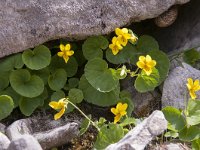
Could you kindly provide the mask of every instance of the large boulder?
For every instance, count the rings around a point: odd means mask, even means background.
[[[173,5],[180,4],[184,4],[190,0],[147,0],[149,1],[139,0],[86,0],[82,1],[78,0],[30,0],[0,0],[0,57],[19,52],[45,42],[49,40],[61,38],[65,37],[72,40],[76,39],[77,40],[83,39],[89,36],[94,35],[107,34],[114,30],[116,27],[120,27],[130,23],[156,17],[167,10]]]

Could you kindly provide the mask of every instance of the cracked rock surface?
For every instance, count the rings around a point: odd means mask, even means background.
[[[173,5],[189,2],[189,0],[147,0],[149,1],[141,0],[88,0],[81,1],[79,0],[31,0],[28,1],[24,0],[1,0],[0,3],[0,57],[2,57],[25,50],[53,39],[63,38],[65,37],[72,40],[80,40],[92,35],[108,34],[116,28],[123,26],[132,22],[136,22],[147,19],[156,17],[166,11]]]

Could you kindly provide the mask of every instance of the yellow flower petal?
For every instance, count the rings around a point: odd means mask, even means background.
[[[148,55],[146,55],[146,62],[148,63],[152,61],[152,58]]]
[[[126,28],[122,28],[121,32],[122,31],[124,33],[128,33],[128,29]]]
[[[120,112],[121,116],[123,116],[127,114],[127,112],[126,111],[122,111]]]
[[[71,47],[70,44],[66,44],[65,49],[67,51],[69,51]]]
[[[68,62],[69,58],[66,54],[64,57],[63,55],[63,58],[66,64]]]
[[[71,56],[75,53],[73,52],[75,51],[71,50],[66,52],[67,56]]]
[[[58,102],[54,101],[53,101],[49,103],[49,106],[54,109],[60,109],[59,104]]]
[[[115,115],[119,114],[118,113],[117,109],[115,108],[111,108],[111,112]]]
[[[145,62],[144,61],[146,60],[145,56],[141,56],[139,57],[139,61]]]
[[[122,106],[122,104],[123,103],[119,102],[116,107],[117,111],[118,109],[119,111]]]
[[[62,44],[60,44],[60,49],[61,51],[65,51],[65,46]]]
[[[116,125],[117,121],[118,123],[121,118],[120,113],[118,116],[117,114],[114,118],[114,125],[115,123]]]
[[[115,31],[116,35],[118,36],[122,34],[123,34],[123,33],[120,28],[116,28]]]
[[[65,111],[65,107],[64,107],[59,111],[61,112],[59,112],[54,115],[54,119],[57,120],[60,118],[61,118]]]
[[[196,99],[196,95],[194,91],[190,91],[190,95],[192,99]]]
[[[145,65],[142,61],[138,61],[137,64],[138,67],[142,69],[143,69]]]
[[[63,52],[59,52],[57,54],[59,57],[63,57],[64,53]]]
[[[125,103],[118,109],[121,111],[125,111],[127,109],[128,105],[129,104]]]

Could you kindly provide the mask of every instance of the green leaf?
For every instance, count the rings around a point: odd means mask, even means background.
[[[200,101],[198,100],[194,100],[190,99],[188,102],[187,109],[187,114],[188,112],[187,117],[187,119],[186,117],[188,125],[195,125],[200,124]]]
[[[0,91],[1,91],[7,87],[8,87],[9,83],[9,76],[10,72],[0,72]]]
[[[97,57],[101,58],[103,57],[103,53],[102,49],[106,49],[107,48],[109,43],[107,39],[105,37],[101,36],[95,36],[93,37],[89,37],[84,43],[82,47],[83,53],[83,54],[87,60],[89,60]]]
[[[168,122],[168,129],[175,131],[179,131],[183,129],[186,124],[185,120],[181,113],[178,109],[171,106],[168,106],[162,109],[163,114],[164,112],[165,117]]]
[[[41,45],[36,47],[32,50],[28,49],[29,50],[24,51],[22,55],[22,59],[25,65],[29,68],[33,70],[38,70],[44,68],[50,64],[51,57],[51,53],[49,49],[45,46],[43,45]]]
[[[1,95],[0,98],[0,120],[1,120],[9,116],[13,110],[14,109],[14,105],[13,101],[11,97],[6,95]]]
[[[109,106],[113,105],[117,103],[119,98],[120,87],[118,86],[113,90],[109,92],[101,92],[97,90],[93,87],[91,86],[87,80],[84,75],[83,75],[80,80],[79,87],[83,92],[84,98],[87,102],[100,106],[105,107],[105,106]]]
[[[136,78],[135,83],[134,85],[137,91],[142,93],[144,92],[153,91],[156,86],[158,86],[159,82],[159,73],[157,69],[155,67],[152,72],[149,76],[147,75],[146,74],[143,70],[140,75]]]
[[[132,125],[130,124],[136,125],[136,122],[135,118],[126,118],[119,124],[123,127],[124,127],[128,125]]]
[[[71,88],[68,94],[68,97],[71,102],[75,104],[78,103],[82,102],[82,101],[84,97],[83,98],[83,94],[82,90],[74,88],[72,90]]]
[[[40,70],[31,70],[31,74],[33,74],[39,76],[43,81],[45,85],[47,84],[49,75],[50,75],[50,72],[48,68],[47,67]]]
[[[35,97],[39,95],[43,92],[44,88],[44,84],[41,78],[35,75],[31,75],[28,70],[23,69],[19,69],[12,72],[10,76],[10,83],[13,89],[19,94],[25,97],[31,97],[29,98]]]
[[[115,79],[112,74],[112,73],[108,68],[108,64],[103,60],[99,58],[96,58],[89,61],[88,62],[85,67],[85,76],[88,81],[93,87],[102,92],[109,92],[113,90],[118,86],[119,82],[119,80]]]
[[[137,47],[138,51],[142,53],[146,53],[152,50],[159,50],[159,46],[157,41],[152,37],[147,35],[142,35],[144,36],[140,36],[138,40]]]
[[[56,71],[49,76],[48,81],[49,86],[52,90],[57,91],[64,87],[65,84],[67,80],[67,74],[65,70],[63,69],[57,69]]]
[[[65,97],[65,93],[61,90],[57,91],[52,93],[54,94],[51,95],[51,99],[52,101],[56,101],[60,100],[60,99]]]
[[[81,130],[80,128],[80,132],[79,135],[83,135],[88,129],[90,125],[90,122],[86,117],[82,122],[80,126]],[[87,116],[91,119],[91,115]]]
[[[113,55],[112,51],[109,49],[106,50],[106,59],[111,63],[116,64],[131,63],[135,63],[137,60],[138,54],[135,46],[129,43],[116,55]]]
[[[183,53],[183,60],[187,63],[191,65],[194,65],[196,61],[200,59],[200,53],[195,49],[191,49],[186,51]]]
[[[15,68],[20,69],[18,68],[22,68],[24,64],[22,60],[22,54],[20,53],[16,54],[15,54],[11,56],[9,56],[0,60],[0,69],[2,72],[9,71],[13,70]]]
[[[108,124],[110,125],[105,125],[102,127],[101,127],[99,132],[97,136],[97,139],[94,145],[95,148],[98,149],[105,149],[108,145],[118,142],[124,135],[124,131],[122,127],[123,126],[121,126],[117,124]]]
[[[170,62],[167,55],[164,52],[156,50],[153,50],[148,53],[152,58],[154,61],[155,59],[157,63],[155,67],[156,67],[156,70],[157,68],[160,76],[159,83],[160,85],[166,78],[168,74],[170,65]]]
[[[79,83],[79,79],[77,78],[70,78],[68,81],[69,87],[72,88],[76,88],[77,87]]]
[[[78,69],[78,64],[76,60],[73,56],[70,57],[67,63],[65,63],[64,59],[60,57],[59,57],[56,55],[54,55],[51,60],[51,63],[49,67],[51,73],[52,71],[52,74],[56,70],[60,68],[63,69],[65,69],[66,73],[67,71],[67,76],[70,77],[74,76],[76,73]]]
[[[197,140],[192,141],[192,150],[199,150],[200,148],[200,139],[195,139]]]
[[[14,108],[18,107],[21,96],[22,95],[20,95],[13,90],[12,87],[9,87],[4,90],[0,92],[0,95],[6,95],[10,96],[13,100],[14,104]]]
[[[163,135],[166,137],[169,137],[176,138],[180,135],[175,131],[171,131],[167,132]]]
[[[180,131],[179,136],[180,140],[185,141],[189,141],[187,142],[192,141],[199,138],[200,136],[200,131],[199,127],[195,126],[189,126],[191,127],[186,128],[188,127],[185,127]]]

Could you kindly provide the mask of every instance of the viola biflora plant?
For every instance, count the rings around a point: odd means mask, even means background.
[[[199,150],[200,148],[200,127],[199,129],[200,121],[200,102],[197,98],[196,91],[197,93],[200,89],[199,80],[197,79],[193,81],[193,79],[188,77],[186,86],[187,86],[189,96],[189,100],[185,99],[185,102],[186,106],[184,110],[180,110],[171,106],[166,107],[162,110],[168,122],[168,132],[165,133],[165,137],[179,138],[181,141],[186,142],[191,142],[192,144],[192,149],[195,150]]]
[[[55,119],[59,119],[63,114],[71,112],[74,108],[79,109],[76,105],[80,103],[84,100],[89,103],[103,107],[118,106],[111,111],[115,116],[114,123],[103,125],[101,129],[99,124],[104,123],[105,119],[101,119],[98,124],[91,123],[101,130],[108,130],[117,128],[119,132],[112,134],[117,134],[121,137],[125,132],[121,125],[116,124],[122,117],[130,117],[133,107],[133,103],[128,92],[120,89],[120,80],[127,78],[134,78],[133,87],[139,92],[145,92],[152,91],[164,81],[169,71],[169,60],[166,54],[159,50],[159,46],[156,40],[150,36],[146,35],[138,37],[129,29],[125,28],[116,28],[115,35],[111,40],[103,36],[96,36],[87,38],[82,45],[79,43],[71,43],[61,40],[61,44],[54,48],[49,47],[42,45],[36,47],[0,60],[0,81],[0,121],[10,115],[14,108],[18,107],[25,116],[29,116],[37,109],[47,109],[51,107],[60,111],[55,115]],[[116,138],[111,142],[115,142],[120,138]],[[96,141],[99,141],[101,136],[99,135]],[[110,134],[112,138],[116,136]],[[87,123],[90,118],[88,116]]]

